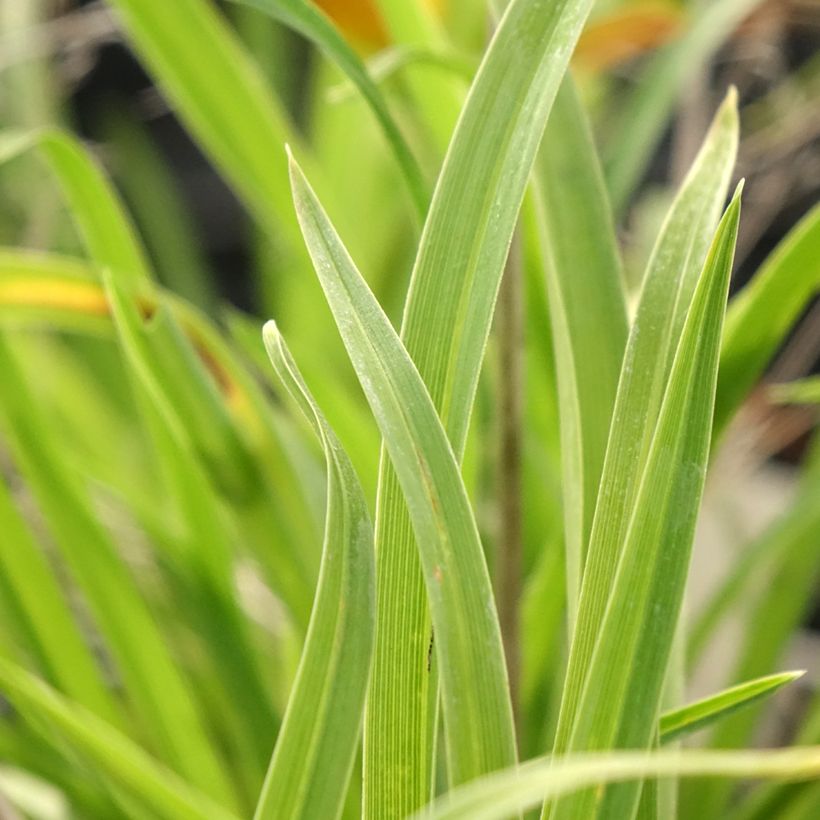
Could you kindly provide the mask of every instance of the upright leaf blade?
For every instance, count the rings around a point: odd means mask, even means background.
[[[297,166],[292,163],[292,181],[297,212],[312,259],[350,357],[385,440],[385,444],[405,496],[419,548],[435,631],[435,646],[440,665],[449,781],[460,783],[516,761],[513,724],[501,638],[490,581],[475,521],[454,455],[424,384],[393,328],[364,282]]]
[[[628,329],[621,266],[611,213],[589,124],[571,79],[566,78],[552,110],[537,163],[536,196],[539,200],[540,234],[543,249],[558,382],[562,454],[566,551],[570,627],[574,624],[587,544],[595,507],[612,412]]]
[[[820,289],[820,204],[807,214],[779,245],[746,288],[733,300],[727,313],[718,389],[715,426],[718,434],[726,425],[773,355],[806,304]]]
[[[277,328],[271,322],[264,329],[265,346],[278,377],[310,423],[323,444],[327,465],[327,509],[322,567],[311,619],[298,672],[255,816],[259,820],[324,817],[333,818],[340,815],[360,736],[367,683],[369,678],[375,627],[375,571],[372,528],[360,484],[350,461],[307,388]]]
[[[577,622],[572,642],[555,746],[557,754],[566,751],[596,640],[598,636],[641,479],[681,331],[725,195],[737,148],[738,126],[735,94],[731,93],[717,114],[698,158],[670,210],[650,260],[644,280],[640,301],[625,353],[590,538]]]
[[[681,604],[709,450],[720,340],[740,211],[739,189],[718,229],[686,319],[640,483],[609,600],[574,721],[569,747],[573,751],[618,748],[648,748],[654,737],[662,687]],[[552,816],[556,819],[590,815],[602,818],[627,818],[636,810],[639,791],[634,785],[608,790],[601,798],[590,790],[556,805]]]
[[[549,111],[573,49],[592,4],[591,0],[559,0],[549,3],[513,0],[501,21],[479,69],[452,138],[430,206],[405,305],[401,335],[440,416],[457,460],[461,460],[473,401],[503,267],[528,178]],[[426,597],[412,531],[399,483],[387,459],[381,461],[377,531],[379,627],[365,731],[365,816],[376,818],[408,814],[428,801],[433,783],[432,753],[434,736],[435,679],[426,669],[431,630]],[[389,2],[391,15],[399,16],[409,5]]]

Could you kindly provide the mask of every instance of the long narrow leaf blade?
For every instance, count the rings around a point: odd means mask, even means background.
[[[375,566],[373,550],[373,534],[362,489],[350,461],[307,388],[276,326],[269,322],[264,331],[265,346],[275,371],[290,395],[304,413],[323,444],[327,465],[327,512],[322,567],[309,628],[294,686],[256,813],[257,820],[289,820],[338,817],[342,809],[363,722],[364,702],[371,664],[375,626]]]
[[[129,695],[160,755],[202,789],[231,804],[234,792],[204,729],[204,723],[193,694],[173,660],[167,644],[108,535],[91,510],[91,501],[74,479],[64,459],[54,429],[48,425],[30,392],[6,340],[0,335],[0,372],[2,379],[0,414],[14,455],[34,493],[50,529],[83,592],[96,623],[104,637]]]
[[[475,521],[452,449],[422,381],[393,328],[364,282],[297,166],[292,163],[292,181],[297,212],[312,259],[350,357],[379,426],[406,499],[419,548],[435,630],[435,645],[440,667],[449,777],[452,783],[460,783],[514,762],[516,754],[511,710],[501,638],[489,577]]]
[[[462,456],[478,378],[503,269],[527,181],[551,106],[592,3],[588,0],[559,0],[549,3],[514,0],[508,6],[476,76],[452,138],[430,206],[405,305],[401,337],[430,394],[458,461]],[[401,489],[388,459],[382,459],[377,527],[379,628],[365,732],[365,815],[374,818],[409,814],[428,801],[433,783],[435,676],[427,673],[430,621],[418,555]],[[390,2],[391,14],[399,17],[409,4]]]
[[[820,289],[820,206],[816,206],[805,216],[776,249],[751,282],[732,302],[727,314],[718,387],[715,427],[719,435],[768,363],[807,303]]]
[[[740,211],[740,188],[719,226],[688,313],[644,470],[607,607],[577,711],[570,742],[571,751],[617,748],[647,748],[654,739],[662,687],[681,604],[710,445],[720,340]],[[639,792],[635,785],[608,790],[601,798],[589,790],[558,805],[552,815],[556,819],[590,815],[611,818],[631,817]]]
[[[110,268],[129,281],[136,282],[150,277],[143,249],[136,237],[134,229],[118,196],[102,171],[71,134],[52,129],[31,132],[3,132],[0,136],[0,164],[31,149],[37,149],[51,167],[66,198],[71,215],[75,221],[92,259]]]
[[[419,217],[423,219],[429,202],[429,193],[419,165],[389,109],[382,93],[371,77],[358,55],[340,34],[330,19],[311,3],[304,0],[234,0],[273,16],[310,40],[338,65],[360,92],[381,127],[401,169]]]
[[[587,544],[592,521],[628,328],[620,258],[616,242],[612,217],[589,124],[571,79],[567,77],[555,101],[538,159],[536,195],[539,199],[540,235],[544,255],[558,384],[561,425],[566,557],[568,578],[569,624],[574,624]]]
[[[555,798],[587,787],[620,781],[677,776],[726,778],[762,778],[798,781],[820,778],[820,747],[798,747],[793,749],[729,752],[703,751],[666,751],[649,754],[624,752],[615,754],[588,755],[557,760],[546,758],[530,762],[515,770],[496,774],[448,793],[427,812],[414,816],[414,820],[502,820],[518,812],[534,807],[540,800]]]
[[[127,790],[134,798],[158,817],[167,820],[236,820],[234,815],[159,764],[126,737],[90,712],[72,703],[23,670],[0,658],[0,690],[7,699],[25,714],[48,726],[49,739],[53,740],[52,734],[62,734],[95,765],[96,770]]]
[[[660,743],[665,744],[708,726],[739,709],[770,695],[782,687],[802,677],[805,673],[800,671],[772,675],[745,682],[708,697],[661,715],[659,723]]]
[[[731,93],[717,114],[698,158],[670,210],[649,262],[637,312],[625,353],[590,538],[577,623],[572,642],[554,751],[566,752],[576,712],[623,545],[646,455],[649,449],[684,320],[722,207],[737,148],[738,124],[735,94]]]

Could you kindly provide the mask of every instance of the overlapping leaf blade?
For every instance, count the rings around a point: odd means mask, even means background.
[[[328,470],[327,487],[328,502],[322,567],[310,623],[297,676],[256,813],[258,820],[324,817],[331,818],[340,815],[360,736],[375,632],[375,568],[372,531],[367,506],[353,466],[309,392],[277,328],[270,322],[264,330],[265,345],[278,377],[311,424],[324,447]]]
[[[738,128],[735,94],[731,93],[720,109],[697,160],[671,208],[647,268],[638,309],[626,349],[591,532],[577,624],[573,637],[555,745],[556,753],[566,751],[581,696],[623,545],[679,338],[726,191],[737,148]]]
[[[0,336],[0,358],[3,386],[0,413],[14,454],[46,518],[47,523],[85,597],[123,679],[124,685],[159,753],[204,790],[232,803],[233,793],[205,730],[194,695],[181,675],[154,620],[109,537],[93,513],[88,495],[74,480],[64,460],[55,430],[47,424],[29,391],[6,340]]]
[[[6,131],[0,134],[0,164],[32,149],[37,149],[52,168],[68,203],[71,215],[76,224],[92,258],[133,282],[151,278],[142,247],[137,239],[130,221],[116,193],[101,170],[71,134],[54,129],[44,129],[31,132]]]
[[[440,665],[449,781],[459,783],[514,762],[516,756],[512,716],[501,638],[489,577],[475,521],[453,452],[423,383],[404,347],[347,253],[298,167],[292,164],[292,181],[297,212],[309,251],[348,352],[380,429],[407,503],[420,552],[435,630],[435,646]]]
[[[157,817],[167,820],[236,820],[234,815],[162,766],[126,737],[95,715],[78,705],[72,703],[20,668],[4,660],[0,660],[0,692],[23,713],[48,727],[49,739],[60,733],[117,786],[122,786],[137,803]]]
[[[249,774],[263,760],[276,727],[268,692],[254,654],[247,623],[236,599],[234,580],[237,538],[228,525],[218,499],[194,453],[186,431],[191,419],[182,415],[180,404],[174,402],[168,374],[163,372],[160,361],[174,360],[178,338],[172,334],[161,336],[156,355],[134,304],[110,275],[106,275],[105,283],[119,340],[138,404],[151,436],[166,491],[179,511],[185,532],[182,537],[184,571],[197,578],[199,626],[219,659],[216,670],[217,678],[225,686],[227,702],[242,703],[236,717],[245,730],[232,740],[240,750]],[[175,329],[169,309],[164,306],[153,319],[152,329],[169,334],[169,325]],[[175,373],[178,383],[195,371],[195,360]],[[226,457],[222,463],[227,467],[231,464]]]
[[[338,31],[331,20],[307,0],[234,0],[273,16],[308,38],[342,69],[364,98],[380,125],[402,171],[418,215],[423,219],[429,202],[429,193],[420,168],[398,125],[393,117],[381,92],[359,57]]]
[[[565,532],[570,626],[574,624],[583,568],[628,328],[621,267],[610,209],[589,125],[571,79],[566,79],[553,107],[537,163],[536,196],[539,202],[539,225],[544,256],[556,363],[561,421]]]
[[[649,747],[654,737],[662,687],[680,608],[709,450],[720,339],[739,219],[739,190],[720,223],[687,315],[644,468],[599,635],[591,657],[569,742],[570,750]],[[591,815],[603,818],[629,817],[637,806],[638,787],[630,786],[608,790],[601,798],[589,790],[554,807],[553,818]]]
[[[820,777],[820,747],[799,747],[786,750],[739,751],[725,752],[705,751],[638,753],[627,752],[581,756],[555,760],[548,758],[532,761],[516,769],[487,777],[449,793],[426,812],[416,815],[413,819],[430,818],[437,820],[503,820],[518,812],[534,807],[540,800],[555,798],[587,787],[642,778],[679,776],[706,777],[767,778],[785,780],[805,780]]]
[[[401,336],[427,387],[458,461],[462,456],[473,401],[503,267],[532,164],[554,98],[591,3],[587,0],[563,0],[547,3],[512,0],[497,29],[472,86],[454,134],[430,206],[405,305]],[[382,459],[377,527],[379,629],[365,731],[365,814],[369,817],[404,815],[426,803],[431,792],[434,730],[435,679],[427,671],[430,625],[425,592],[412,531],[399,484],[387,459]],[[402,11],[391,2],[391,14]]]

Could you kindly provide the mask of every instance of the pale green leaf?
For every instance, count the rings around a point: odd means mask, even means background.
[[[129,281],[136,282],[150,277],[143,250],[135,235],[133,227],[115,191],[97,164],[72,135],[55,129],[45,129],[31,132],[0,131],[0,163],[7,161],[22,153],[34,149],[38,150],[51,167],[66,199],[70,212],[87,247],[90,257],[100,264],[108,266]]]
[[[343,38],[330,19],[308,0],[234,0],[275,17],[310,40],[345,73],[352,83],[356,86],[380,125],[401,169],[419,217],[423,220],[429,201],[429,191],[419,166],[409,146],[390,111],[382,94],[354,49]]]
[[[735,94],[731,93],[717,114],[696,162],[671,207],[648,265],[640,300],[625,354],[590,538],[577,623],[572,642],[555,746],[555,752],[566,752],[575,717],[626,536],[679,339],[723,201],[737,150],[738,126]]]
[[[572,751],[649,747],[655,735],[660,696],[683,595],[709,450],[720,339],[739,219],[739,189],[721,222],[688,311],[634,503],[634,509],[619,552],[617,570],[574,719],[568,747]],[[628,818],[637,806],[639,790],[633,786],[613,789],[599,796],[589,790],[555,807],[554,819],[592,815],[604,818]]]
[[[0,659],[0,691],[18,709],[38,725],[43,726],[49,740],[53,741],[55,735],[62,735],[94,765],[97,771],[105,775],[158,817],[167,820],[236,820],[234,815],[159,764],[129,739],[88,710],[67,700],[38,680],[10,662]]]
[[[545,758],[529,762],[516,769],[495,774],[450,792],[426,811],[415,816],[415,820],[503,820],[534,806],[543,799],[557,798],[588,787],[621,781],[674,776],[724,778],[763,778],[781,780],[808,780],[820,777],[820,747],[799,747],[786,750],[772,749],[757,751],[667,751],[651,753],[622,752],[615,754],[587,755],[556,760]]]
[[[424,384],[396,334],[350,258],[298,167],[292,164],[292,181],[297,212],[311,257],[348,352],[385,441],[386,446],[404,494],[419,548],[435,631],[435,648],[440,668],[449,780],[458,784],[515,761],[515,741],[501,638],[489,577],[476,525],[455,457]]]
[[[778,348],[810,299],[820,290],[820,206],[816,206],[795,227],[780,244],[744,290],[733,300],[727,313],[718,386],[715,426],[718,434],[727,424]]]
[[[327,509],[322,566],[311,619],[297,675],[256,814],[256,820],[339,817],[361,733],[366,689],[369,678],[375,630],[375,569],[372,528],[362,490],[350,461],[312,397],[275,325],[269,322],[264,331],[265,345],[278,378],[313,426],[324,447],[327,465]]]
[[[401,331],[402,339],[426,386],[459,462],[462,457],[477,383],[503,269],[525,189],[551,106],[592,3],[588,0],[561,0],[549,3],[513,0],[498,26],[473,83],[447,153],[432,201],[414,265]],[[435,677],[427,673],[430,632],[430,618],[413,532],[397,479],[386,457],[381,465],[376,528],[379,614],[376,655],[365,728],[365,815],[373,818],[410,813],[428,800],[431,792],[436,693]],[[419,3],[385,1],[381,4],[396,42],[437,46],[435,35],[425,34]]]
[[[660,743],[664,744],[708,726],[741,708],[768,696],[784,686],[804,676],[805,671],[795,671],[776,674],[763,677],[743,683],[661,715],[659,722]]]

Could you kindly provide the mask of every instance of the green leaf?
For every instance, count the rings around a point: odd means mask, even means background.
[[[764,778],[780,780],[806,780],[820,777],[820,747],[798,747],[785,750],[771,749],[756,751],[667,751],[652,753],[638,753],[594,754],[560,759],[544,758],[529,762],[513,770],[495,774],[448,793],[424,812],[414,816],[415,820],[501,820],[533,807],[543,799],[555,798],[592,786],[621,781],[667,777]]]
[[[130,740],[94,714],[66,699],[34,677],[8,661],[0,658],[0,690],[18,710],[43,727],[47,738],[53,742],[55,734],[64,735],[75,749],[92,762],[96,770],[126,790],[139,803],[158,817],[167,820],[236,820],[234,815],[163,767]]]
[[[573,751],[619,748],[648,748],[654,739],[663,682],[680,610],[709,451],[720,340],[740,211],[740,188],[720,223],[688,312],[636,496],[632,517],[626,530],[611,591],[573,723],[568,748]],[[554,807],[554,820],[572,817],[629,818],[636,807],[640,789],[632,785],[609,790],[602,797],[589,790]]]
[[[786,404],[820,404],[820,377],[811,377],[793,382],[775,385],[770,389],[769,394],[774,401]]]
[[[526,185],[549,112],[591,4],[590,0],[562,0],[547,4],[513,0],[499,25],[476,76],[449,147],[433,197],[414,266],[400,335],[426,386],[459,462],[462,457],[477,383],[502,273]],[[365,727],[365,816],[373,818],[408,814],[428,801],[432,789],[436,683],[426,669],[430,638],[430,618],[416,545],[400,487],[388,459],[382,459],[375,533],[379,559],[377,648]],[[397,42],[416,42],[413,19],[419,4],[383,2],[393,34],[402,29],[408,37],[395,37]]]
[[[0,163],[6,162],[22,153],[35,149],[43,156],[56,176],[68,204],[70,212],[93,260],[114,270],[134,284],[150,277],[143,250],[137,239],[132,225],[115,191],[99,167],[72,135],[54,129],[29,132],[3,131],[0,135]]]
[[[233,792],[204,728],[194,697],[172,659],[167,644],[109,536],[94,513],[87,491],[77,483],[65,462],[63,445],[54,427],[49,425],[31,394],[6,341],[0,335],[0,373],[2,377],[0,413],[14,456],[36,497],[51,532],[86,599],[97,626],[123,680],[124,687],[158,753],[195,784],[232,806]]]
[[[536,196],[539,200],[540,236],[544,257],[558,384],[562,456],[569,612],[570,627],[574,625],[584,563],[628,328],[621,267],[612,218],[590,128],[573,83],[567,79],[556,99],[538,158]]]
[[[820,206],[815,206],[794,228],[779,245],[746,288],[731,303],[726,320],[717,397],[715,426],[718,434],[723,430],[782,342],[805,306],[820,288]]]
[[[441,151],[445,149],[451,137],[462,99],[462,87],[451,77],[442,75],[422,66],[416,66],[414,70],[409,71],[406,79],[410,94],[423,126],[431,139],[433,146]],[[379,14],[385,25],[391,43],[406,46],[424,46],[436,48],[447,45],[447,37],[436,10],[424,0],[376,0]]]
[[[763,677],[734,686],[719,693],[662,714],[659,721],[660,743],[664,744],[708,726],[741,708],[768,696],[787,684],[793,682],[804,675],[805,671],[795,671],[776,674]]]
[[[605,175],[616,214],[622,212],[652,158],[681,94],[692,77],[707,64],[710,58],[737,26],[762,0],[714,0],[692,9],[690,28],[680,39],[666,47],[648,62],[634,90],[625,101],[619,102],[616,122],[611,127],[612,137],[607,141],[604,152]]]
[[[648,264],[640,300],[625,353],[590,538],[577,623],[573,637],[555,747],[557,754],[567,750],[572,728],[624,544],[681,333],[725,195],[737,148],[738,130],[736,94],[730,93],[717,115],[697,159],[671,207]]]
[[[247,622],[235,594],[235,535],[227,521],[219,497],[197,457],[188,431],[194,426],[195,410],[176,400],[180,386],[195,382],[198,362],[193,352],[184,346],[184,337],[169,308],[163,304],[150,321],[149,330],[143,325],[137,307],[107,272],[104,280],[120,342],[138,404],[142,410],[164,481],[164,490],[176,506],[182,523],[183,561],[196,580],[196,595],[200,601],[199,627],[211,641],[217,676],[225,687],[228,702],[241,705],[236,714],[246,733],[236,742],[240,748],[251,747],[245,758],[251,761],[263,760],[276,727],[266,683],[255,657]],[[228,470],[231,462],[227,456],[219,464]]]
[[[312,259],[351,360],[380,429],[407,503],[420,552],[435,632],[435,648],[440,667],[449,781],[459,783],[514,762],[516,756],[512,716],[501,638],[490,581],[475,521],[454,455],[423,382],[398,337],[354,265],[298,167],[292,163],[292,180],[296,210]]]
[[[27,626],[32,642],[49,678],[69,696],[109,722],[120,725],[122,716],[102,678],[101,671],[73,616],[51,568],[20,514],[15,507],[6,484],[3,480],[0,484],[0,530],[4,533],[0,543],[0,561],[3,589],[15,604]]]
[[[116,11],[128,36],[180,117],[266,230],[283,235],[286,250],[298,247],[298,235],[288,195],[286,163],[272,154],[272,148],[287,143],[296,147],[300,141],[281,106],[266,86],[263,78],[215,7],[204,0],[177,0],[173,4],[161,0],[107,0]]]
[[[106,140],[106,148],[113,156],[112,173],[121,188],[150,253],[158,276],[166,286],[190,302],[210,312],[215,309],[217,298],[215,282],[211,277],[205,250],[192,214],[187,207],[170,165],[165,159],[145,124],[126,107],[108,104],[101,115],[101,128]]]
[[[422,220],[425,216],[429,201],[429,191],[419,166],[389,109],[381,92],[357,54],[341,35],[330,19],[310,2],[303,0],[234,0],[268,14],[297,31],[312,42],[345,73],[352,83],[356,86],[378,122],[397,160],[409,189],[415,209]]]
[[[310,422],[323,445],[327,466],[327,510],[321,573],[302,658],[255,816],[258,820],[277,818],[336,818],[341,812],[361,733],[366,689],[370,673],[375,627],[375,567],[372,530],[364,496],[353,466],[311,395],[274,323],[267,323],[264,332],[265,345],[273,367],[286,390]]]
[[[170,310],[186,340],[168,328],[164,338],[175,346],[154,357],[163,369],[165,386],[171,388],[174,400],[166,409],[207,466],[211,480],[242,509],[239,521],[245,542],[254,549],[274,589],[287,601],[298,624],[306,627],[318,559],[304,547],[317,534],[310,511],[306,508],[300,481],[287,452],[292,446],[264,392],[242,365],[215,327],[195,308],[156,287],[151,294],[139,295],[139,312],[152,317],[160,308]],[[8,327],[56,328],[87,334],[113,336],[113,322],[97,269],[66,256],[18,251],[0,251],[0,323]],[[148,341],[157,336],[159,325],[154,324]],[[200,362],[185,361],[193,350]]]

